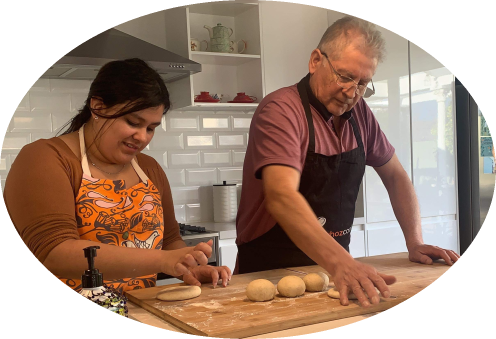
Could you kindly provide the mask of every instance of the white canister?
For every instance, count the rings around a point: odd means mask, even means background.
[[[214,218],[214,222],[235,222],[237,213],[237,186],[234,184],[228,184],[224,180],[222,185],[213,185],[213,196]]]

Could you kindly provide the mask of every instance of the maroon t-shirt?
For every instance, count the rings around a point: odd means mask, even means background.
[[[309,132],[304,110],[296,85],[277,90],[266,96],[259,105],[252,119],[249,135],[249,141],[243,167],[243,184],[240,203],[236,221],[237,235],[236,243],[240,245],[255,239],[268,231],[277,223],[266,209],[262,181],[260,176],[262,168],[268,165],[285,165],[293,167],[301,173],[303,168],[309,142]],[[377,167],[382,166],[390,160],[394,153],[394,148],[387,139],[370,109],[362,97],[351,111],[343,114],[341,141],[340,147],[339,137],[333,127],[332,116],[310,91],[309,96],[315,132],[315,153],[329,156],[352,150],[358,147],[351,124],[347,119],[351,113],[357,124],[363,141],[366,159],[366,165]]]

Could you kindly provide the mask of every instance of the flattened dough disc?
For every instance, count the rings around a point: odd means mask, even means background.
[[[178,301],[190,299],[200,296],[201,292],[201,288],[197,286],[180,286],[178,287],[174,287],[165,289],[157,293],[156,298],[160,300],[169,301]]]

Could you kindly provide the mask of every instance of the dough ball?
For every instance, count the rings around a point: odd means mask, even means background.
[[[296,297],[304,294],[306,287],[304,281],[300,277],[296,276],[286,276],[279,281],[277,285],[277,289],[280,295],[286,297]]]
[[[311,273],[306,275],[303,279],[304,282],[306,286],[306,291],[311,292],[318,292],[326,290],[327,287],[329,282],[329,278],[326,273],[320,272],[318,273]]]
[[[268,301],[273,299],[275,295],[276,289],[274,284],[268,280],[264,279],[258,279],[249,283],[246,290],[247,297],[252,301]]]
[[[328,291],[328,296],[332,298],[339,299],[340,299],[340,295],[339,291],[335,289],[335,287]],[[358,300],[358,299],[355,294],[351,293],[348,295],[348,299],[351,300]],[[379,292],[376,288],[376,290],[379,295]],[[365,291],[365,295],[368,296],[368,295]]]
[[[160,300],[169,301],[176,301],[185,300],[198,297],[201,293],[201,288],[197,286],[180,286],[178,287],[174,287],[165,289],[157,293],[156,298]]]

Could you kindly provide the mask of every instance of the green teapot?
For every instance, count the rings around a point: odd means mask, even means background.
[[[213,52],[229,53],[234,50],[233,46],[233,42],[229,40],[229,39],[233,33],[233,29],[223,26],[219,22],[216,27],[211,27],[206,25],[203,27],[209,31],[210,41],[210,51]]]

